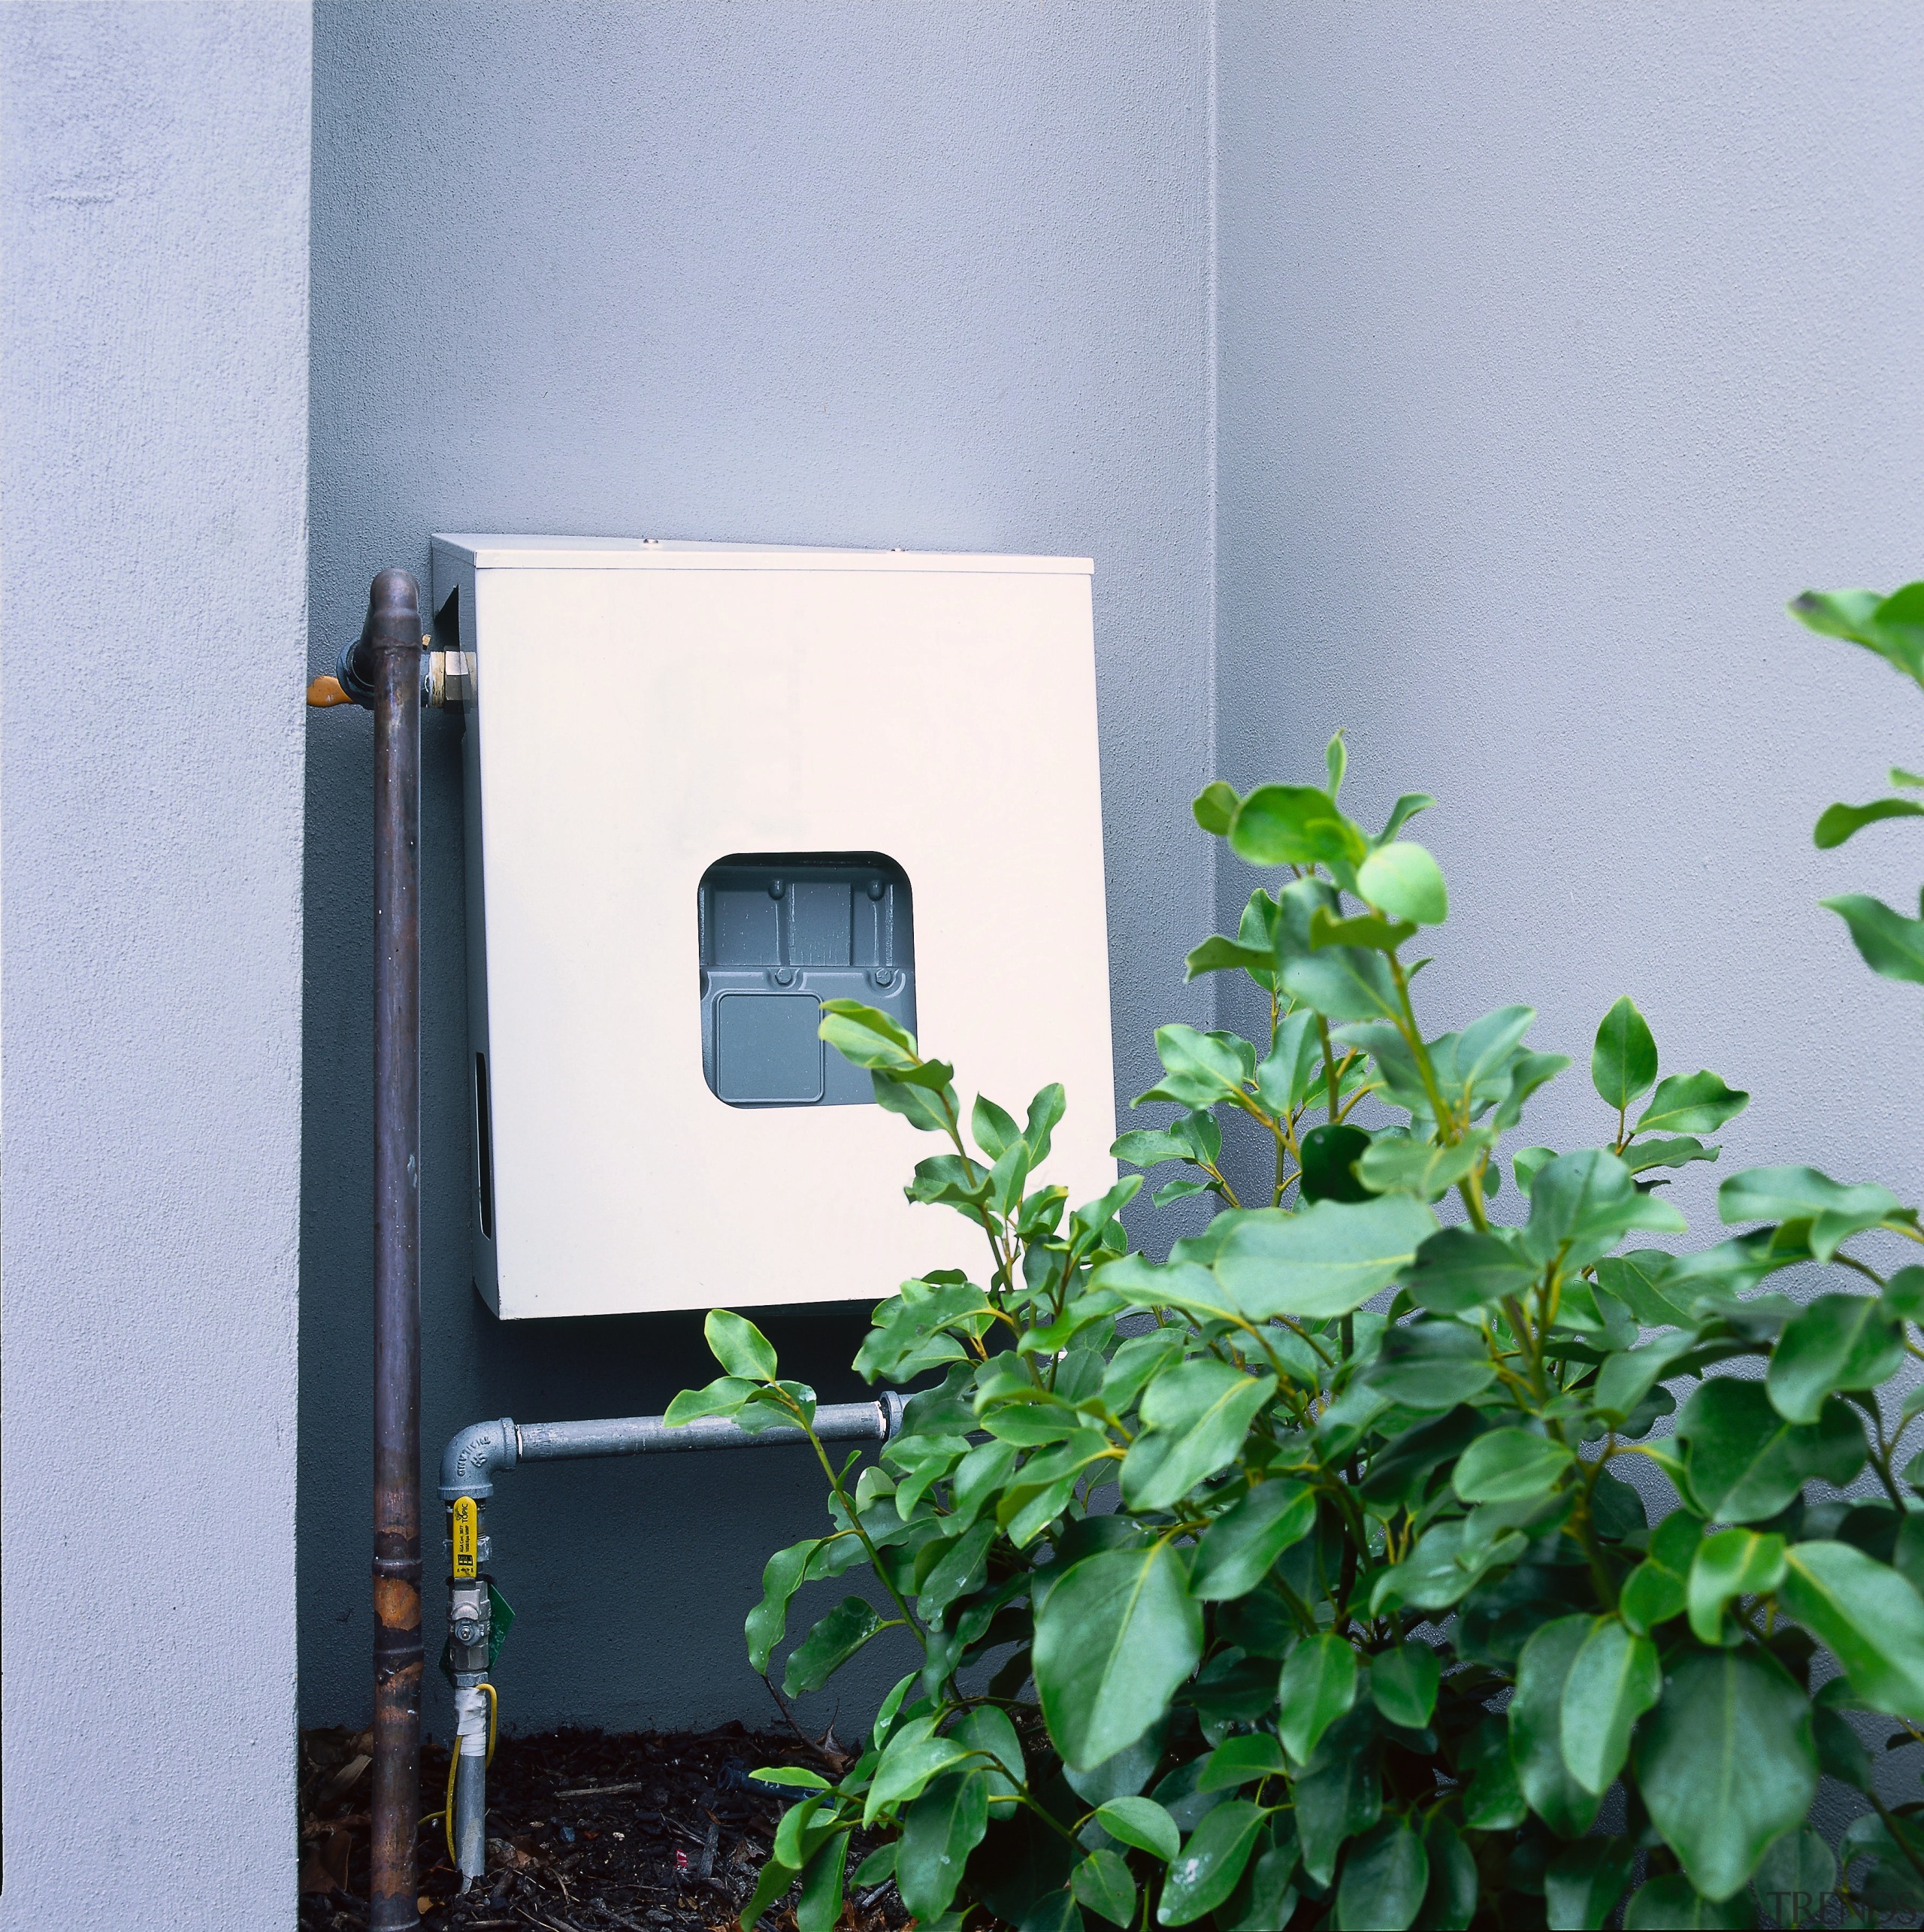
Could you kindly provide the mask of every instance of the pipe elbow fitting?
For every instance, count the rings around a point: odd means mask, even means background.
[[[448,1504],[465,1497],[483,1502],[493,1495],[492,1474],[497,1470],[513,1468],[518,1461],[518,1431],[511,1418],[474,1423],[456,1434],[446,1445],[441,1459],[439,1493],[442,1502]]]

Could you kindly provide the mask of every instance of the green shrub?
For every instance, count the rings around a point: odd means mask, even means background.
[[[1924,1231],[1894,1193],[1794,1166],[1733,1173],[1717,1195],[1728,1239],[1685,1252],[1666,1176],[1701,1161],[1748,1098],[1708,1070],[1669,1070],[1629,998],[1603,1016],[1588,1070],[1602,1110],[1595,1146],[1496,1151],[1566,1058],[1532,1048],[1524,1007],[1426,1034],[1405,957],[1447,917],[1442,874],[1402,828],[1431,801],[1408,795],[1373,836],[1343,813],[1340,734],[1321,786],[1209,786],[1194,811],[1242,859],[1280,875],[1188,968],[1245,973],[1267,998],[1261,1040],[1172,1025],[1157,1034],[1169,1124],[1124,1134],[1115,1152],[1136,1168],[1179,1167],[1156,1201],[1209,1195],[1220,1211],[1160,1265],[1131,1252],[1118,1216],[1140,1176],[1079,1207],[1040,1179],[1063,1094],[1045,1089],[1022,1122],[985,1098],[964,1113],[951,1074],[878,1010],[832,1003],[823,1037],[873,1073],[878,1100],[944,1146],[915,1167],[910,1198],[954,1208],[986,1237],[982,1280],[936,1272],[879,1304],[856,1364],[873,1382],[927,1382],[878,1464],[830,1463],[830,1529],[772,1558],[746,1630],[752,1664],[764,1671],[801,1585],[867,1569],[880,1587],[830,1609],[788,1655],[785,1688],[811,1691],[872,1641],[912,1652],[858,1761],[837,1783],[792,1770],[766,1775],[806,1791],[786,1812],[745,1925],[800,1882],[800,1932],[827,1932],[839,1917],[851,1830],[885,1834],[855,1882],[888,1876],[924,1926],[1283,1927],[1502,1924],[1741,1925],[1773,1894],[1851,1885],[1860,1906],[1924,1908],[1924,1807],[1884,1803],[1855,1712],[1908,1744],[1924,1712],[1924,1462],[1900,1446],[1916,1408],[1892,1396],[1924,1319],[1924,1266],[1882,1268]],[[670,1412],[809,1424],[815,1404],[750,1323],[718,1311],[708,1331],[725,1375]],[[1886,599],[1800,599],[1807,622],[1876,648],[1924,683],[1924,586]],[[1877,971],[1924,980],[1924,923],[1854,898],[1833,903]],[[1822,1771],[1870,1800],[1837,1856],[1806,1822]],[[1222,1160],[1224,1115],[1260,1137],[1266,1198],[1239,1199]],[[1826,813],[1818,841],[1922,807],[1897,800]],[[1832,1271],[1823,1293],[1794,1302],[1770,1278],[1813,1264]],[[1626,1459],[1675,1495],[1653,1525]]]

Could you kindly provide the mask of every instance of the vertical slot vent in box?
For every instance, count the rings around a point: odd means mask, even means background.
[[[697,887],[703,1073],[712,1092],[732,1107],[779,1107],[873,1104],[869,1074],[818,1039],[821,1002],[848,998],[880,1008],[910,1033],[915,1030],[912,897],[907,876],[895,862],[876,853],[732,854],[710,865]]]
[[[479,1220],[483,1234],[490,1240],[494,1238],[495,1195],[490,1092],[486,1055],[477,1052],[474,1057],[474,1113],[476,1139],[476,1167]]]

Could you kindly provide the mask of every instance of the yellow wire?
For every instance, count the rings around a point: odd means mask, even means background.
[[[452,1809],[459,1755],[459,1740],[457,1737],[452,1742],[443,1813],[444,1828],[451,1864],[458,1870],[458,1856],[454,1839]],[[487,1693],[489,1709],[489,1739],[483,1769],[492,1765],[497,1740],[499,1695],[492,1684],[484,1680],[477,1687]]]

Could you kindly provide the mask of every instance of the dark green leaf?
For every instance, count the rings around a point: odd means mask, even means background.
[[[1898,1270],[1887,1279],[1882,1294],[1885,1307],[1895,1316],[1924,1325],[1924,1267],[1912,1265]]]
[[[1796,1543],[1788,1552],[1778,1597],[1785,1610],[1833,1652],[1859,1698],[1874,1709],[1904,1716],[1924,1713],[1924,1599],[1896,1570],[1844,1543],[1820,1540]]]
[[[984,1770],[963,1770],[938,1776],[903,1813],[903,1831],[894,1870],[903,1903],[917,1918],[926,1921],[947,1911],[962,1877],[967,1858],[986,1832],[988,1815],[988,1776]]]
[[[1190,980],[1218,971],[1239,970],[1266,975],[1273,973],[1276,962],[1272,953],[1245,946],[1220,935],[1212,937],[1190,951],[1185,958],[1185,980]]]
[[[1492,1117],[1491,1124],[1500,1131],[1505,1131],[1519,1124],[1525,1104],[1535,1092],[1570,1065],[1569,1057],[1559,1053],[1519,1053],[1510,1065],[1508,1090]]]
[[[1703,1897],[1684,1876],[1672,1873],[1650,1879],[1634,1894],[1626,1909],[1625,1932],[1743,1932],[1756,1923],[1747,1895],[1741,1892],[1723,1901],[1714,1902]]]
[[[1300,1856],[1293,1830],[1285,1830],[1284,1842],[1257,1852],[1232,1896],[1214,1911],[1213,1919],[1218,1932],[1281,1932],[1290,1919],[1297,1902],[1297,1893],[1290,1882]],[[1276,1836],[1276,1827],[1272,1822],[1269,1836]]]
[[[1033,1166],[1039,1167],[1047,1158],[1051,1147],[1053,1131],[1066,1113],[1065,1089],[1058,1083],[1051,1083],[1038,1091],[1030,1104],[1023,1134],[1030,1148]]]
[[[1553,1488],[1572,1463],[1572,1452],[1566,1446],[1523,1428],[1497,1429],[1478,1438],[1460,1458],[1452,1479],[1457,1496],[1468,1503],[1508,1503],[1544,1494]]]
[[[1874,1298],[1842,1294],[1823,1295],[1805,1307],[1786,1326],[1771,1361],[1766,1379],[1767,1391],[1778,1413],[1794,1423],[1817,1422],[1824,1398],[1838,1391],[1874,1389],[1896,1373],[1905,1359],[1903,1327]]]
[[[1924,816],[1924,804],[1888,797],[1860,807],[1834,803],[1821,814],[1814,828],[1814,843],[1819,849],[1829,849],[1841,845],[1858,831],[1874,822],[1899,817]]]
[[[1159,1543],[1145,1550],[1122,1549],[1100,1553],[1072,1566],[1036,1613],[1033,1667],[1048,1731],[1066,1764],[1078,1769],[1092,1768],[1124,1749],[1158,1720],[1201,1656],[1202,1634],[1201,1606],[1187,1593],[1183,1557],[1171,1544]]]
[[[1580,1838],[1594,1821],[1602,1801],[1574,1779],[1566,1764],[1561,1736],[1562,1700],[1571,1670],[1593,1628],[1593,1619],[1581,1615],[1556,1619],[1539,1628],[1525,1645],[1518,1662],[1516,1690],[1508,1709],[1510,1754],[1523,1794],[1533,1810],[1560,1837]]]
[[[1631,1879],[1635,1847],[1627,1837],[1590,1837],[1558,1849],[1544,1870],[1544,1880],[1547,1922],[1554,1932],[1593,1932],[1610,1924],[1618,1901]]]
[[[1209,1912],[1229,1897],[1241,1876],[1266,1815],[1259,1806],[1245,1800],[1228,1800],[1210,1811],[1202,1820],[1170,1865],[1157,1906],[1157,1922],[1169,1926],[1187,1925]]]
[[[1835,1891],[1838,1875],[1836,1860],[1822,1836],[1807,1825],[1777,1840],[1766,1853],[1753,1881],[1757,1894],[1771,1916],[1781,1925],[1789,1925],[1821,1913],[1825,1897]]]
[[[1240,1452],[1250,1422],[1276,1388],[1274,1375],[1248,1376],[1222,1361],[1201,1358],[1167,1370],[1149,1385],[1142,1398],[1140,1413],[1145,1428],[1128,1452],[1121,1467],[1121,1482],[1124,1497],[1132,1509],[1148,1512],[1169,1508],[1234,1459]]]
[[[1070,1888],[1080,1903],[1099,1917],[1120,1926],[1127,1927],[1133,1919],[1136,1901],[1136,1888],[1126,1861],[1115,1851],[1103,1848],[1090,1855],[1071,1876]]]
[[[1776,1589],[1785,1575],[1785,1543],[1783,1536],[1735,1527],[1705,1535],[1698,1546],[1689,1576],[1687,1605],[1691,1630],[1702,1643],[1714,1646],[1738,1640],[1738,1634],[1726,1626],[1725,1613],[1731,1601],[1744,1596],[1765,1594]]]
[[[1196,1788],[1202,1792],[1230,1788],[1287,1771],[1287,1762],[1277,1740],[1265,1732],[1228,1737],[1212,1752],[1204,1764]]]
[[[1774,1661],[1748,1647],[1742,1649],[1683,1652],[1671,1663],[1662,1699],[1639,1734],[1635,1755],[1638,1783],[1649,1812],[1699,1891],[1713,1901],[1728,1899],[1744,1885],[1774,1839],[1802,1823],[1816,1789],[1817,1770],[1808,1699]]]
[[[1435,1230],[1435,1219],[1426,1207],[1408,1196],[1395,1195],[1357,1203],[1321,1201],[1278,1221],[1245,1218],[1226,1238],[1215,1262],[1214,1273],[1237,1306],[1251,1319],[1263,1320],[1281,1314],[1323,1319],[1352,1312],[1411,1266],[1417,1246]]]
[[[1329,1634],[1306,1638],[1293,1650],[1283,1669],[1280,1687],[1281,1712],[1278,1728],[1284,1746],[1299,1764],[1308,1763],[1330,1725],[1350,1710],[1355,1702],[1359,1676],[1356,1651],[1346,1639]]]
[[[763,1572],[763,1600],[749,1613],[744,1628],[751,1667],[758,1675],[767,1673],[771,1651],[785,1635],[788,1604],[803,1580],[810,1559],[821,1546],[820,1540],[811,1539],[776,1552],[768,1561]]]
[[[1422,1306],[1442,1314],[1466,1313],[1527,1289],[1538,1272],[1538,1264],[1521,1255],[1508,1239],[1499,1234],[1480,1234],[1458,1226],[1438,1230],[1420,1243],[1408,1283],[1413,1297]]]
[[[987,1097],[979,1095],[975,1101],[971,1119],[971,1130],[976,1143],[991,1162],[997,1159],[1021,1135],[1012,1116]]]
[[[1420,1731],[1428,1726],[1435,1703],[1441,1674],[1437,1652],[1427,1644],[1411,1640],[1372,1658],[1369,1664],[1371,1697],[1378,1711],[1388,1721],[1407,1730]]]
[[[1375,1712],[1367,1706],[1359,1706],[1348,1717],[1331,1727],[1312,1762],[1295,1781],[1292,1790],[1305,1872],[1316,1885],[1329,1884],[1343,1843],[1375,1824],[1382,1812],[1382,1791]]]
[[[844,1830],[830,1837],[812,1856],[801,1873],[801,1887],[795,1913],[797,1932],[831,1932],[843,1911],[843,1891],[849,1832]]]
[[[1687,1307],[1666,1295],[1662,1285],[1674,1258],[1658,1249],[1637,1249],[1623,1255],[1602,1258],[1596,1264],[1597,1283],[1630,1310],[1643,1326],[1655,1328],[1687,1325],[1690,1318]]]
[[[1632,1634],[1617,1617],[1594,1619],[1573,1658],[1562,1689],[1559,1717],[1561,1748],[1566,1767],[1580,1787],[1599,1797],[1610,1788],[1626,1761],[1632,1726],[1656,1702],[1661,1691],[1662,1678],[1656,1647],[1647,1637]]]
[[[1715,1131],[1748,1106],[1749,1094],[1729,1088],[1716,1074],[1702,1070],[1693,1074],[1669,1076],[1659,1083],[1650,1102],[1635,1123],[1636,1132],[1699,1134]]]
[[[799,1873],[770,1856],[762,1866],[752,1895],[743,1909],[737,1921],[743,1932],[753,1932],[761,1917],[790,1889]]]
[[[1410,1826],[1398,1818],[1385,1818],[1352,1845],[1345,1859],[1338,1897],[1338,1912],[1342,1925],[1383,1928],[1383,1932],[1402,1932],[1414,1923],[1429,1882],[1429,1858],[1422,1840]]]
[[[1372,1198],[1372,1190],[1356,1173],[1356,1163],[1371,1147],[1371,1137],[1361,1129],[1345,1124],[1324,1122],[1308,1130],[1301,1137],[1301,1198],[1305,1201],[1363,1202]]]
[[[1425,1829],[1425,1846],[1429,1863],[1429,1882],[1420,1910],[1421,1923],[1440,1932],[1466,1932],[1472,1923],[1478,1898],[1479,1882],[1475,1858],[1456,1831],[1437,1812],[1432,1812]],[[1522,1813],[1519,1799],[1518,1822]]]
[[[1632,1228],[1680,1232],[1685,1225],[1676,1210],[1654,1197],[1640,1193],[1626,1164],[1610,1152],[1593,1149],[1561,1155],[1544,1164],[1530,1179],[1530,1215],[1522,1237],[1524,1250],[1541,1264],[1557,1261],[1567,1272],[1574,1273],[1605,1255]]]
[[[1475,1398],[1496,1379],[1496,1370],[1479,1331],[1451,1319],[1426,1319],[1393,1325],[1386,1331],[1377,1358],[1365,1373],[1369,1385],[1396,1403],[1414,1410],[1444,1410]]]
[[[1844,895],[1823,899],[1819,904],[1844,918],[1864,962],[1880,976],[1902,983],[1924,983],[1924,919],[1907,919],[1874,898],[1862,895]]]
[[[1622,1157],[1633,1173],[1642,1173],[1658,1167],[1681,1167],[1699,1161],[1715,1161],[1720,1156],[1720,1147],[1707,1145],[1693,1136],[1679,1135],[1634,1142],[1625,1149]]]
[[[1314,1528],[1317,1510],[1315,1492],[1300,1482],[1284,1479],[1263,1482],[1212,1522],[1200,1540],[1191,1580],[1191,1593],[1202,1600],[1232,1599],[1247,1594],[1266,1576],[1278,1556]]]
[[[1838,1398],[1825,1403],[1815,1425],[1792,1425],[1777,1414],[1762,1384],[1720,1376],[1705,1381],[1691,1398],[1677,1425],[1677,1435],[1688,1444],[1687,1466],[1694,1497],[1708,1516],[1737,1523],[1766,1520],[1786,1508],[1805,1481],[1815,1478],[1843,1486],[1862,1468],[1867,1451],[1862,1424],[1853,1410]]]
[[[966,1761],[968,1748],[954,1738],[932,1735],[934,1717],[926,1716],[900,1725],[885,1748],[874,1772],[864,1800],[864,1824],[866,1828],[888,1806],[909,1803],[918,1797],[933,1779]]]
[[[1730,1176],[1719,1189],[1719,1216],[1726,1224],[1746,1221],[1811,1221],[1810,1250],[1819,1261],[1828,1262],[1842,1240],[1903,1213],[1896,1197],[1877,1183],[1843,1186],[1808,1167],[1788,1166],[1750,1170]]]
[[[1095,1813],[1096,1821],[1109,1836],[1119,1842],[1145,1851],[1167,1864],[1175,1860],[1181,1844],[1178,1829],[1166,1809],[1151,1798],[1131,1796],[1116,1798],[1100,1806]]]
[[[1593,1052],[1592,1072],[1593,1086],[1607,1105],[1622,1111],[1654,1085],[1658,1070],[1658,1052],[1648,1025],[1632,1001],[1626,996],[1619,998],[1605,1016],[1597,1032]]]
[[[841,1666],[879,1631],[884,1621],[870,1603],[853,1597],[845,1599],[815,1624],[806,1637],[790,1655],[784,1671],[783,1690],[791,1697],[819,1689]]]

